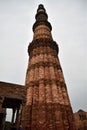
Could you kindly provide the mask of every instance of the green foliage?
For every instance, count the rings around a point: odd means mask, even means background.
[[[5,127],[4,130],[9,130],[10,126],[10,122],[6,121],[5,123]]]

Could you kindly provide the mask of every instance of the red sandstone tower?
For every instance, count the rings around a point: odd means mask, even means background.
[[[36,21],[33,26],[33,31],[34,33],[33,40],[29,45],[28,49],[29,57],[29,63],[27,71],[26,80],[26,88],[27,92],[26,97],[26,104],[25,108],[24,123],[26,129],[27,127],[27,130],[75,130],[74,123],[73,114],[70,102],[68,95],[66,86],[61,66],[59,61],[58,54],[59,51],[57,43],[53,40],[51,33],[52,28],[50,23],[48,21],[48,16],[45,9],[44,9],[43,5],[39,5],[36,16],[35,15]]]

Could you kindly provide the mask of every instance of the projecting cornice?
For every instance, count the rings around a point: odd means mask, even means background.
[[[49,47],[57,52],[57,55],[59,50],[57,43],[55,41],[48,39],[36,39],[38,40],[33,40],[29,45],[28,50],[29,56],[30,54],[33,50],[34,49],[38,47],[42,47],[40,46],[45,47]]]

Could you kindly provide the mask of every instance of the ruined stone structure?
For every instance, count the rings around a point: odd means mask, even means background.
[[[48,16],[45,9],[43,5],[39,5],[36,16],[35,15],[36,21],[33,26],[33,30],[34,34],[32,42],[30,43],[28,48],[29,58],[29,63],[27,71],[26,80],[26,88],[27,92],[26,97],[26,103],[24,115],[24,125],[25,129],[30,130],[75,130],[73,114],[68,94],[66,84],[64,78],[62,69],[59,60],[58,55],[59,49],[57,44],[53,39],[51,33],[52,27],[50,23],[48,21]]]
[[[6,108],[8,108],[12,109],[12,116],[11,127],[12,127],[18,128],[19,122],[21,125],[22,121],[22,114],[21,112],[23,111],[20,111],[20,119],[19,116],[19,110],[22,110],[23,107],[25,102],[25,88],[24,86],[10,83],[0,82],[0,130],[4,130],[5,123],[6,113]],[[16,120],[15,117],[15,113],[16,115]]]
[[[52,27],[50,23],[48,21],[48,16],[45,9],[44,9],[43,5],[39,5],[36,16],[35,15],[36,20],[35,24],[34,22],[33,29],[34,33],[33,40],[29,45],[28,49],[29,57],[29,63],[27,71],[26,79],[26,83],[25,86],[9,83],[4,82],[0,82],[0,130],[4,130],[5,121],[6,115],[6,108],[10,108],[13,110],[12,113],[12,118],[11,125],[10,129],[14,128],[18,129],[19,125],[22,125],[24,130],[87,130],[87,112],[80,110],[78,112],[74,113],[74,118],[70,102],[67,91],[67,89],[62,70],[59,60],[58,55],[59,49],[57,44],[53,39],[51,33]],[[16,115],[16,120],[15,117],[15,113]],[[75,123],[74,121],[75,118]]]
[[[77,111],[79,112],[74,113],[75,122],[76,130],[87,130],[87,112],[86,112],[82,110]]]

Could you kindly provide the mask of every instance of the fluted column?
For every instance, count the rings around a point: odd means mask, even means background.
[[[64,78],[63,73],[58,56],[58,53],[59,49],[57,44],[53,39],[51,33],[52,28],[50,23],[48,21],[48,17],[46,11],[43,6],[44,5],[39,5],[36,16],[35,15],[36,20],[33,26],[33,30],[34,34],[33,36],[33,40],[29,45],[28,49],[29,57],[29,62],[26,77],[26,100],[25,113],[24,118],[25,128],[32,130],[75,130],[74,123],[73,114],[68,94],[66,84]]]
[[[13,108],[12,111],[12,119],[11,123],[13,124],[14,122],[14,118],[16,110],[16,108]]]

